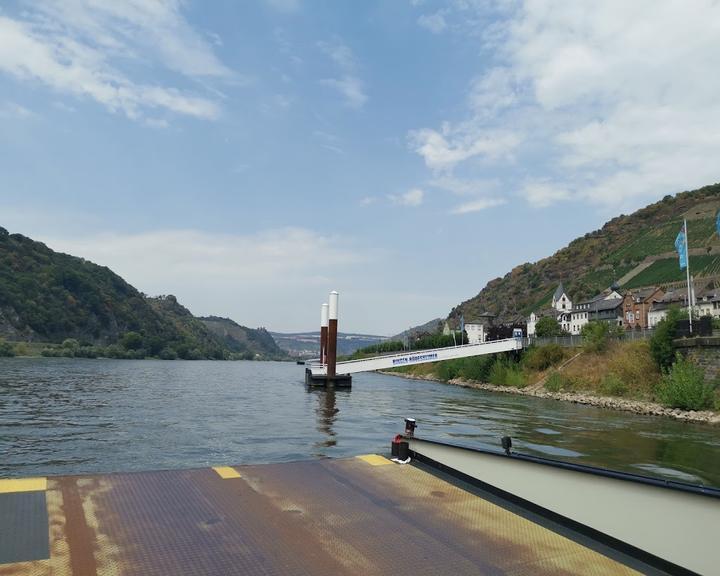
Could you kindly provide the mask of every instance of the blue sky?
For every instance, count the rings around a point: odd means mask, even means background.
[[[520,263],[545,257],[619,213],[631,211],[666,195],[716,182],[720,168],[720,5],[709,0],[571,3],[534,0],[459,0],[206,2],[171,0],[32,0],[0,4],[0,225],[112,268],[149,295],[173,293],[197,315],[214,314],[279,331],[309,330],[319,323],[319,306],[332,288],[341,291],[341,330],[391,334],[441,315]]]

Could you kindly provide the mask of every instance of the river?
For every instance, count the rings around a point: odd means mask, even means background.
[[[498,449],[500,436],[511,435],[515,451],[682,481],[720,486],[720,433],[716,427],[613,411],[544,399],[487,392],[372,373],[355,375],[352,389],[332,391],[305,388],[303,366],[276,362],[147,361],[40,359],[0,359],[0,477],[88,473],[275,462],[324,457],[342,457],[388,450],[391,438],[402,429],[405,415],[418,419],[418,436]]]

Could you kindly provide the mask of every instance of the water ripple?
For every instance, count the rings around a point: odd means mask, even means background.
[[[387,451],[390,439],[403,428],[403,418],[410,415],[418,420],[418,435],[480,447],[499,449],[501,436],[512,435],[516,451],[533,454],[664,477],[720,485],[720,443],[713,427],[541,399],[507,395],[374,374],[356,375],[351,390],[308,390],[303,383],[303,369],[290,363],[79,360],[55,359],[0,359],[0,476],[68,474],[284,461]]]

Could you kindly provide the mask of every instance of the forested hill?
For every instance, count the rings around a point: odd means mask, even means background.
[[[720,239],[715,231],[715,220],[720,204],[720,184],[714,184],[697,190],[666,197],[629,215],[621,215],[609,221],[600,229],[576,239],[553,255],[534,263],[526,263],[515,267],[503,277],[492,280],[475,296],[453,308],[448,317],[452,324],[456,324],[462,313],[467,323],[485,312],[497,315],[499,322],[511,322],[523,319],[531,312],[547,306],[559,282],[563,282],[566,291],[575,302],[591,297],[616,282],[622,290],[653,285],[668,285],[684,280],[684,272],[679,269],[674,251],[674,241],[682,225],[683,219],[687,218],[691,269],[695,278],[709,278],[720,279]]]
[[[195,317],[172,296],[148,298],[109,269],[77,257],[53,251],[45,245],[19,234],[10,234],[0,227],[0,337],[10,341],[61,343],[70,340],[73,347],[90,348],[118,357],[209,358],[255,357],[280,359],[282,351],[262,333],[246,328],[247,336],[242,346],[234,345],[218,335],[202,321]]]

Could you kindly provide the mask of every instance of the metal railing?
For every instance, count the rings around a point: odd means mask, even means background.
[[[581,335],[565,335],[567,336],[543,337],[530,337],[524,339],[524,346],[555,344],[565,347],[577,347],[583,345],[583,339]],[[628,330],[617,336],[610,336],[610,339],[621,341],[625,341],[648,340],[654,335],[654,328],[644,328],[637,330]]]

